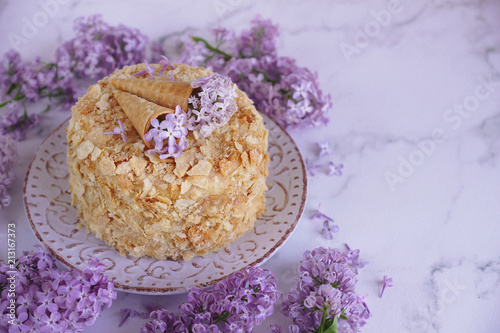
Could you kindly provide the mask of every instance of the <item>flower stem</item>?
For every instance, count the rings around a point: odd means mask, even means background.
[[[321,319],[321,321],[319,327],[313,332],[316,333],[338,333],[338,317],[336,316],[332,319],[333,318],[328,319],[328,310],[329,306],[327,305],[326,307],[322,309],[323,313]]]
[[[267,82],[272,82],[270,83],[276,84],[277,82],[277,81],[270,78],[267,73],[261,70],[258,70],[254,68],[251,71],[254,73],[263,74],[264,78]]]
[[[232,57],[232,56],[225,52],[215,47],[210,44],[204,39],[199,37],[193,36],[192,35],[191,39],[196,42],[200,42],[204,43],[206,48],[216,53],[220,54],[224,57],[226,61],[231,59]]]
[[[10,99],[12,100],[9,100],[0,104],[0,108],[5,106],[12,102],[14,100]]]

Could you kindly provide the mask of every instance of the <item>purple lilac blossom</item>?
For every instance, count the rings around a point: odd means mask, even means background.
[[[280,325],[274,324],[269,327],[268,333],[282,333],[282,330]]]
[[[319,159],[320,158],[324,156],[332,154],[331,153],[331,149],[329,141],[319,141],[316,143],[320,149],[319,155]]]
[[[341,176],[342,174],[343,164],[335,164],[334,162],[330,162],[328,168],[329,166],[329,171],[328,176]]]
[[[285,57],[278,57],[276,47],[276,40],[279,34],[279,28],[268,20],[257,18],[251,22],[251,29],[243,31],[237,36],[223,28],[212,30],[215,37],[214,47],[205,40],[196,36],[186,40],[181,48],[182,53],[178,61],[197,66],[204,66],[208,69],[229,76],[254,102],[258,110],[268,114],[279,123],[285,127],[298,128],[312,127],[328,123],[327,113],[331,107],[331,95],[324,95],[319,87],[318,76],[307,68],[298,66],[293,58]]]
[[[55,63],[43,63],[38,56],[32,61],[28,63],[23,62],[18,52],[11,50],[4,55],[3,61],[0,67],[0,93],[1,99],[0,106],[4,106],[16,102],[36,102],[43,98],[58,98],[65,105],[74,103],[74,90],[72,87],[72,76],[68,69],[64,68],[64,64],[59,65]]]
[[[355,290],[357,279],[356,274],[350,269],[348,256],[337,249],[323,248],[318,248],[311,251],[306,251],[300,265],[297,270],[299,277],[296,288],[291,290],[282,304],[282,311],[286,316],[291,317],[300,332],[314,332],[318,329],[322,319],[332,322],[338,319],[338,331],[345,333],[358,332],[370,316],[370,313],[363,298],[356,297]]]
[[[17,260],[17,273],[16,298],[18,329],[22,332],[30,330],[44,332],[82,332],[85,327],[94,324],[104,307],[110,307],[116,296],[113,283],[104,274],[104,265],[95,258],[89,259],[88,266],[81,271],[74,269],[70,271],[63,271],[58,269],[52,256],[45,252],[38,244],[35,251],[27,252]],[[0,309],[0,327],[9,327],[9,319],[7,306],[10,301],[8,294],[7,281],[11,268],[6,264],[0,264],[0,290],[1,294]]]
[[[159,63],[162,67],[161,71],[160,71],[159,75],[162,75],[164,71],[168,68],[174,69],[174,65],[171,62],[166,56],[162,55],[160,60]],[[170,80],[173,80],[173,72],[172,70]]]
[[[152,119],[151,124],[152,128],[144,135],[144,140],[149,141],[154,140],[155,144],[155,148],[148,151],[150,153],[157,153],[161,159],[165,159],[171,157],[177,158],[181,155],[183,150],[187,149],[188,145],[187,137],[188,131],[186,125],[187,118],[186,114],[179,105],[177,105],[174,113],[167,114],[161,122],[157,119]]]
[[[316,211],[311,217],[312,220],[317,219],[325,219],[332,222],[334,221],[333,219],[320,211],[321,207],[321,203],[320,202]]]
[[[141,62],[145,57],[146,47],[149,39],[137,29],[131,28],[123,25],[111,26],[104,22],[101,15],[94,15],[86,18],[82,17],[77,18],[74,23],[74,29],[76,36],[59,47],[56,52],[57,64],[63,63],[68,64],[76,78],[99,78],[109,74],[118,68],[128,65],[132,65]]]
[[[177,316],[165,309],[154,311],[150,314],[150,321],[142,327],[141,333],[168,332],[251,332],[254,327],[260,325],[267,317],[273,313],[273,305],[278,300],[277,279],[270,271],[255,267],[248,267],[240,271],[236,272],[216,284],[211,288],[201,289],[192,287],[187,296],[187,302],[182,304],[179,308],[179,315]]]
[[[122,308],[120,311],[124,313],[124,316],[118,327],[120,327],[129,319],[127,318],[139,317],[143,319],[148,319],[150,318],[150,314],[154,311],[163,309],[162,307],[158,305],[154,305],[153,303],[149,302],[143,304],[147,311],[143,312],[139,312],[129,308]]]
[[[115,129],[111,132],[106,132],[104,133],[110,135],[117,134],[121,135],[122,139],[125,143],[127,142],[127,138],[125,134],[125,131],[123,123],[119,120],[118,123],[119,126],[114,128]]]
[[[16,145],[13,139],[8,135],[0,134],[0,210],[4,208],[10,204],[10,196],[7,191],[12,185],[14,178],[13,168],[17,155],[17,150]]]
[[[37,114],[28,115],[27,113],[21,113],[20,109],[13,108],[12,110],[0,116],[0,134],[5,135],[9,134],[13,139],[17,141],[21,141],[25,139],[28,130],[36,127],[40,123],[41,119],[39,115]],[[10,109],[18,104],[16,103],[8,104],[7,108]]]
[[[305,166],[307,171],[310,176],[315,176],[315,170],[318,169],[322,168],[322,166],[317,164],[315,164],[310,160],[306,158],[305,161]]]
[[[382,297],[384,292],[386,288],[391,287],[393,287],[393,279],[389,277],[386,275],[384,275],[383,280],[383,285],[380,293],[380,297]]]
[[[154,79],[154,75],[156,71],[156,70],[153,66],[149,64],[149,62],[145,59],[144,61],[146,65],[146,69],[142,71],[132,74],[132,76],[136,76],[144,74],[146,74],[146,73],[150,75],[151,79]],[[162,70],[163,72],[163,69]]]
[[[360,251],[359,249],[353,250],[352,251],[348,245],[349,244],[345,244],[347,251],[346,255],[348,259],[348,263],[353,271],[357,274],[358,274],[358,269],[362,268],[368,265],[370,263],[368,262],[361,262],[360,259]]]
[[[323,226],[322,233],[323,237],[328,240],[332,240],[333,238],[333,233],[337,233],[339,231],[339,227],[333,224],[334,223],[328,220],[326,220],[323,222]]]
[[[7,111],[0,117],[0,134],[10,133],[15,140],[24,140],[27,130],[36,127],[40,122],[40,116],[36,114],[28,115],[26,110],[25,103],[32,102],[36,102],[43,98],[56,98],[61,102],[63,107],[73,103],[74,99],[74,92],[72,85],[71,78],[65,78],[61,76],[62,70],[55,64],[41,62],[38,57],[30,63],[24,63],[21,58],[18,52],[11,50],[5,54],[2,62],[0,62],[0,108],[5,107]]]

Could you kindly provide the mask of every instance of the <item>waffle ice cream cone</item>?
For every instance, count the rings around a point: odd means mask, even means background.
[[[149,101],[136,95],[127,92],[114,89],[113,92],[117,101],[145,143],[150,148],[155,147],[152,143],[145,140],[144,136],[149,130],[151,126],[151,120],[167,114],[176,112],[173,109],[167,108]]]
[[[189,82],[177,81],[173,81],[162,79],[156,79],[152,80],[148,79],[130,78],[117,78],[111,79],[111,83],[114,88],[139,96],[149,101],[169,109],[175,109],[178,104],[184,111],[187,111],[188,99],[191,95],[193,90]]]

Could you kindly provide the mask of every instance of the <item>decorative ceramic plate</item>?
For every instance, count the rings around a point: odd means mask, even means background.
[[[305,167],[298,149],[290,136],[276,123],[264,115],[264,121],[269,133],[269,152],[270,158],[268,183],[269,189],[266,193],[266,211],[252,230],[223,250],[186,261],[161,260],[150,258],[135,258],[123,256],[100,240],[86,232],[85,228],[78,228],[77,211],[71,204],[71,198],[68,189],[68,172],[66,152],[66,131],[67,121],[60,125],[40,146],[31,163],[25,180],[24,199],[27,216],[33,230],[38,238],[56,258],[68,267],[84,268],[89,257],[96,257],[106,265],[106,274],[113,279],[116,289],[135,293],[152,294],[171,294],[185,292],[193,286],[201,287],[210,285],[247,266],[261,264],[275,253],[292,233],[298,222],[305,206],[307,186]]]

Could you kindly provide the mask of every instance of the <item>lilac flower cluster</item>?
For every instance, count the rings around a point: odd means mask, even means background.
[[[27,129],[35,127],[40,121],[40,117],[36,114],[27,115],[26,103],[37,102],[44,98],[55,99],[61,102],[61,109],[68,109],[75,101],[76,90],[75,79],[95,78],[110,74],[114,69],[140,62],[144,57],[148,38],[137,30],[122,25],[116,26],[111,26],[104,22],[99,14],[87,18],[81,17],[75,20],[74,27],[77,36],[63,44],[56,50],[56,61],[52,63],[42,62],[39,57],[30,62],[24,62],[18,52],[12,50],[6,53],[0,64],[0,108],[7,107],[8,112],[0,117],[0,133],[13,133],[13,137],[17,140],[23,140]]]
[[[217,128],[225,125],[236,111],[237,109],[235,98],[236,98],[236,86],[231,83],[231,78],[215,73],[211,75],[197,79],[190,84],[198,93],[193,94],[189,99],[188,109],[187,113],[188,119],[187,126],[189,130],[199,130],[203,137],[207,137]]]
[[[209,136],[215,129],[224,125],[228,122],[237,109],[235,100],[236,94],[236,87],[229,78],[218,74],[214,74],[194,80],[190,85],[195,89],[194,94],[188,98],[188,109],[185,113],[179,105],[176,106],[175,113],[167,114],[163,120],[151,119],[151,128],[144,136],[144,140],[149,141],[154,140],[156,148],[149,150],[149,153],[158,153],[161,159],[165,159],[169,157],[179,157],[183,150],[187,149],[188,145],[187,135],[189,131],[199,130],[203,137]],[[163,67],[162,71],[167,67],[172,66],[168,59],[164,58]],[[109,132],[105,134],[121,134],[120,128],[116,128],[114,132]]]
[[[56,52],[56,58],[59,65],[64,64],[66,68],[70,68],[74,76],[78,78],[99,78],[109,74],[118,68],[128,65],[139,63],[145,58],[146,47],[149,39],[137,29],[131,28],[123,25],[111,26],[104,21],[101,15],[94,15],[86,18],[84,17],[77,18],[74,23],[74,29],[76,36],[59,47]]]
[[[17,152],[14,140],[9,136],[0,134],[0,210],[10,204],[10,196],[7,191],[11,186],[14,179],[14,175],[12,171],[17,154]]]
[[[107,280],[102,263],[95,259],[90,259],[88,267],[80,271],[76,269],[69,271],[58,270],[51,255],[43,251],[39,245],[37,250],[26,253],[17,260],[16,293],[16,313],[15,326],[10,326],[9,306],[10,302],[8,283],[7,279],[12,269],[6,264],[0,264],[0,289],[1,293],[0,314],[0,327],[10,327],[8,332],[81,332],[86,327],[94,324],[105,305],[109,308],[116,297],[113,283]]]
[[[174,333],[179,332],[208,333],[231,332],[251,332],[254,327],[261,324],[265,318],[273,313],[273,305],[278,300],[277,279],[270,271],[255,267],[248,267],[243,270],[233,273],[225,279],[217,283],[210,289],[202,289],[194,288],[188,293],[187,302],[180,306],[178,316],[165,309],[153,311],[150,316],[150,321],[141,329],[141,333],[164,332]]]
[[[186,125],[187,117],[186,113],[177,105],[175,112],[166,115],[164,120],[160,121],[157,119],[152,119],[151,124],[152,128],[144,135],[144,140],[149,141],[154,140],[155,144],[155,148],[148,151],[150,153],[158,153],[161,160],[170,157],[176,158],[180,156],[183,150],[185,150],[188,146],[187,136],[188,132]],[[164,148],[165,141],[166,139],[166,145]]]
[[[11,50],[5,54],[0,64],[0,108],[6,107],[7,112],[0,116],[0,134],[10,133],[17,140],[24,140],[27,130],[36,126],[40,122],[40,118],[37,114],[31,115],[27,114],[25,103],[30,102],[36,102],[43,98],[56,98],[65,103],[72,103],[74,92],[72,88],[71,78],[67,78],[61,76],[59,67],[55,64],[51,64],[43,63],[38,57],[30,63],[23,62],[18,52]]]
[[[331,100],[330,95],[324,95],[319,87],[318,76],[307,68],[298,66],[293,58],[277,56],[276,41],[279,34],[279,28],[270,21],[258,18],[253,20],[250,29],[242,31],[238,37],[235,33],[222,28],[214,29],[215,47],[203,39],[195,36],[183,43],[181,57],[178,61],[197,66],[204,66],[211,70],[229,76],[241,89],[245,91],[254,102],[258,110],[268,114],[285,127],[296,128],[312,127],[328,123],[327,113],[331,107]]]
[[[353,260],[348,255],[336,249],[324,248],[318,248],[311,251],[306,251],[297,271],[299,275],[296,289],[292,289],[282,304],[282,310],[285,315],[292,318],[294,323],[300,332],[337,332],[357,332],[364,325],[371,314],[363,298],[355,295],[355,288],[357,281],[356,273],[352,268]]]
[[[21,141],[25,139],[28,130],[36,127],[40,123],[41,119],[39,115],[37,114],[28,115],[26,111],[21,113],[19,109],[14,109],[0,116],[0,135],[10,135],[14,140]],[[9,110],[13,104],[8,106]]]
[[[63,68],[54,63],[43,63],[38,56],[31,62],[27,63],[22,60],[20,55],[17,51],[11,50],[4,55],[2,63],[0,66],[0,95],[6,100],[1,103],[0,107],[10,104],[15,104],[19,105],[23,102],[36,102],[45,97],[51,98],[56,97],[73,97],[71,78],[66,72],[70,68]]]

